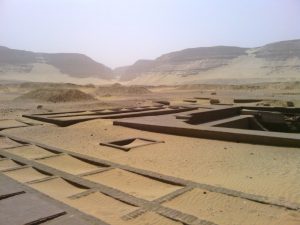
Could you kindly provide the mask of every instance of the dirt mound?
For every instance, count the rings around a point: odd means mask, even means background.
[[[143,86],[124,86],[118,83],[117,83],[109,86],[102,86],[98,87],[96,91],[96,95],[101,96],[105,96],[122,95],[134,95],[147,94],[152,92],[145,87]]]
[[[17,98],[18,100],[22,100],[29,99],[42,101],[51,102],[65,102],[80,101],[84,101],[95,100],[95,98],[94,97],[79,90],[75,89],[38,89],[31,91]]]

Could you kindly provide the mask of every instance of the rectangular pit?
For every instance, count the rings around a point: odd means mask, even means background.
[[[156,180],[140,175],[134,173],[119,169],[113,169],[108,171],[91,175],[85,176],[84,178],[91,181],[102,184],[106,185],[119,190],[136,197],[151,201],[161,197],[179,189],[183,187],[170,184],[166,183]]]
[[[122,150],[129,151],[130,149],[144,146],[152,144],[161,143],[163,143],[163,141],[158,141],[144,138],[140,138],[138,137],[136,138],[132,138],[117,140],[108,142],[100,143],[100,145],[107,146],[120,149]]]
[[[14,148],[12,148],[5,151],[9,151],[8,152],[21,157],[28,159],[35,159],[40,158],[47,157],[55,155],[55,153],[51,151],[46,150],[37,146],[31,145],[25,145],[27,146],[23,146]]]
[[[37,160],[38,162],[46,165],[55,169],[56,169],[75,175],[77,175],[97,170],[102,167],[100,167],[97,165],[92,164],[68,155],[59,155],[59,156],[48,158]]]
[[[88,188],[78,185],[61,178],[54,178],[48,180],[35,183],[29,184],[29,186],[56,199],[61,201],[65,201],[68,197],[85,191],[89,189]]]
[[[121,217],[137,209],[136,207],[103,194],[99,192],[97,192],[75,199],[69,200],[68,204],[88,214],[98,218],[110,224],[118,224],[122,225],[124,222]]]
[[[3,136],[0,136],[0,149],[9,148],[21,146],[23,144],[17,143],[19,142],[13,141],[13,140]]]
[[[26,167],[28,168],[21,168],[19,169],[6,172],[4,172],[4,174],[20,182],[24,183],[49,177],[50,176],[46,174],[41,172],[36,169],[31,167]]]
[[[23,165],[19,163],[9,159],[4,159],[0,161],[0,171],[3,171],[12,169],[17,168],[22,166]]]

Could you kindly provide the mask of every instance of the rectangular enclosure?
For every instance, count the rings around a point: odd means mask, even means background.
[[[120,149],[122,150],[129,151],[130,149],[144,146],[152,144],[161,143],[163,143],[163,141],[159,141],[143,138],[127,138],[129,139],[125,139],[108,142],[100,143],[100,145],[107,146]]]

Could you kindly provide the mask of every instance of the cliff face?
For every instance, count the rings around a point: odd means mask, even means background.
[[[30,74],[36,67],[41,66],[47,66],[52,69],[58,73],[66,74],[72,77],[83,78],[92,77],[104,79],[113,79],[113,73],[111,69],[101,64],[82,54],[72,53],[59,53],[55,54],[43,53],[36,53],[28,51],[17,50],[11,49],[4,47],[0,47],[0,75],[12,73],[15,74],[26,74],[26,73]]]

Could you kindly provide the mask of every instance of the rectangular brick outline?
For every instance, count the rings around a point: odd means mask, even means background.
[[[147,107],[137,110],[132,109],[131,111],[116,111],[104,113],[99,112],[99,113],[95,112],[90,115],[94,117],[86,118],[65,120],[61,120],[58,118],[51,118],[48,113],[44,114],[26,114],[22,116],[24,117],[44,122],[55,124],[62,127],[67,126],[81,122],[97,119],[109,119],[118,118],[137,117],[144,116],[159,115],[175,113],[184,112],[192,110],[199,108],[195,106],[194,107],[186,106],[180,106],[179,108],[175,108],[162,106],[161,107],[151,108]],[[65,112],[61,112],[58,114],[62,114]],[[71,113],[73,112],[69,112],[67,113]]]
[[[194,224],[200,224],[215,225],[217,224],[208,221],[202,220],[198,218],[188,214],[172,209],[160,205],[159,201],[149,201],[132,196],[128,194],[107,186],[87,180],[79,176],[73,175],[67,173],[56,169],[42,164],[33,160],[29,160],[5,151],[6,149],[0,149],[0,154],[8,158],[13,159],[26,165],[29,165],[39,170],[52,174],[68,181],[88,188],[94,191],[99,191],[104,194],[116,199],[122,202],[145,209],[148,211],[153,211],[164,216],[173,220],[179,221],[185,224],[191,225]],[[82,158],[77,156],[73,157]],[[178,195],[176,190],[176,196]],[[58,149],[53,149],[54,151]],[[166,183],[171,183],[170,181]],[[86,159],[91,160],[92,159]]]
[[[164,175],[149,171],[138,169],[104,160],[97,159],[93,157],[88,156],[53,147],[36,142],[27,140],[10,135],[6,136],[16,141],[26,142],[47,149],[51,149],[52,151],[61,152],[80,159],[85,159],[85,160],[108,165],[110,169],[117,168],[125,170],[147,177],[168,183],[183,186],[183,188],[168,194],[167,195],[153,201],[148,201],[132,196],[110,187],[100,184],[92,182],[88,181],[91,184],[85,185],[86,181],[80,177],[77,177],[44,165],[38,165],[34,162],[31,166],[36,167],[45,167],[43,168],[37,168],[43,171],[57,175],[65,179],[83,186],[90,186],[90,189],[97,190],[111,197],[132,205],[139,206],[140,208],[124,217],[124,219],[129,219],[134,217],[145,211],[153,211],[171,219],[179,221],[185,224],[214,224],[214,223],[200,219],[191,215],[186,214],[179,211],[159,205],[164,202],[172,199],[194,188],[200,188],[206,190],[244,199],[264,204],[272,205],[285,208],[291,210],[300,210],[300,205],[297,203],[293,203],[282,200],[271,199],[267,197],[250,194],[245,193],[229,189],[194,182]],[[11,158],[16,157],[12,154],[9,154]],[[22,157],[19,157],[22,162]]]

